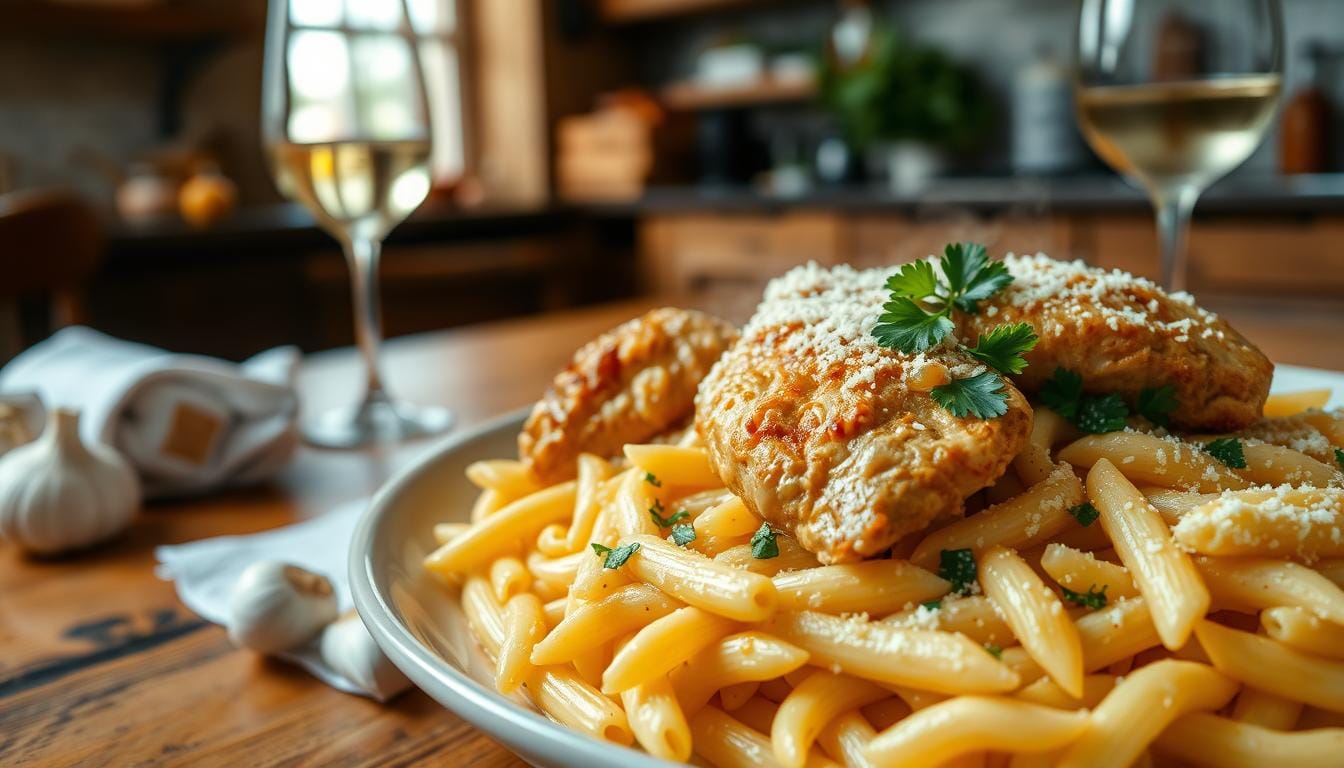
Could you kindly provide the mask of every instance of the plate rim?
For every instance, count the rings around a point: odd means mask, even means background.
[[[350,543],[348,570],[351,597],[358,614],[378,645],[392,662],[425,693],[475,727],[525,759],[551,757],[575,765],[621,768],[662,768],[675,764],[638,750],[600,740],[552,721],[533,709],[519,705],[468,676],[414,637],[375,587],[370,554],[376,529],[403,489],[434,468],[447,455],[473,441],[508,428],[516,429],[531,410],[529,406],[498,416],[427,447],[422,454],[380,486],[356,524]],[[532,741],[525,755],[513,745],[520,740]],[[428,681],[448,695],[440,697],[426,689]]]

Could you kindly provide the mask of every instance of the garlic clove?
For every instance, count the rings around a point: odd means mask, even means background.
[[[228,615],[228,633],[235,645],[263,653],[272,654],[297,648],[313,640],[323,628],[335,620],[338,614],[337,599],[330,581],[324,577],[291,564],[275,561],[259,561],[247,567],[235,583],[230,596]]]
[[[26,550],[39,554],[55,554],[87,547],[110,537],[127,527],[141,504],[138,479],[129,463],[108,445],[85,445],[79,435],[79,414],[69,409],[54,409],[40,439],[15,448],[0,457],[0,537],[10,539]]]
[[[353,613],[324,628],[320,643],[320,654],[325,663],[348,680],[381,701],[386,701],[410,687],[410,681],[385,655],[368,632],[357,614]]]

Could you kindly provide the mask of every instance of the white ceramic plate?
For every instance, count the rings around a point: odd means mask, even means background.
[[[516,455],[516,436],[525,414],[519,411],[458,435],[429,449],[423,458],[388,482],[373,499],[370,509],[355,530],[350,553],[350,578],[354,605],[382,649],[407,676],[429,695],[531,763],[546,768],[637,768],[669,765],[642,753],[591,739],[545,719],[520,698],[502,696],[493,689],[493,667],[473,640],[456,597],[435,583],[420,566],[424,557],[436,547],[431,533],[434,522],[466,521],[477,491],[464,478],[464,467],[476,460]],[[1329,387],[1335,390],[1330,406],[1344,405],[1344,373],[1278,365],[1273,390],[1282,391]]]

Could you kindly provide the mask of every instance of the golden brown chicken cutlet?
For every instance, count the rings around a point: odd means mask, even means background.
[[[970,342],[1000,323],[1027,322],[1033,327],[1040,341],[1026,357],[1029,366],[1013,380],[1024,392],[1036,392],[1058,367],[1080,374],[1086,392],[1119,393],[1133,405],[1141,390],[1170,384],[1180,407],[1170,416],[1173,426],[1190,430],[1233,431],[1258,421],[1274,370],[1271,361],[1224,320],[1198,306],[1188,293],[1168,294],[1150,281],[1124,273],[1089,267],[1081,262],[1063,262],[1039,255],[1030,257],[1009,257],[1004,260],[1015,281],[980,306],[979,314],[958,316],[958,332]]]
[[[587,452],[606,457],[618,455],[626,443],[644,442],[689,420],[693,412],[695,391],[703,377],[737,337],[737,331],[726,322],[695,310],[657,308],[608,332],[580,348],[534,408],[519,435],[519,456],[539,480],[550,483],[574,477],[579,453]]]
[[[1021,393],[1006,383],[1008,413],[996,419],[957,418],[934,401],[927,390],[953,377],[962,378],[984,369],[949,342],[914,356],[879,346],[871,335],[887,295],[883,285],[888,273],[808,265],[771,282],[762,303],[740,339],[702,383],[696,406],[696,424],[715,470],[755,513],[792,535],[824,563],[848,562],[878,555],[906,534],[924,529],[935,519],[961,514],[966,497],[996,480],[1028,440],[1032,411]]]

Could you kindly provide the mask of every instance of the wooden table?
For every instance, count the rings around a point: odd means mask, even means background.
[[[514,757],[416,690],[384,706],[327,688],[296,668],[232,648],[223,630],[200,620],[178,602],[171,584],[153,577],[153,547],[218,535],[254,532],[283,525],[371,492],[393,470],[425,447],[423,443],[391,449],[345,452],[306,450],[272,485],[190,501],[150,506],[128,533],[109,546],[69,559],[33,560],[0,543],[0,765],[403,765],[429,763],[477,766],[520,765]],[[653,304],[639,301],[589,310],[396,340],[387,348],[387,371],[394,390],[410,399],[454,406],[464,427],[531,402],[580,342]],[[1211,303],[1276,359],[1344,370],[1344,346],[1318,341],[1344,326],[1344,308],[1334,304],[1248,305],[1216,300]],[[311,357],[300,384],[306,407],[317,408],[354,398],[359,379],[354,356],[347,350]]]

